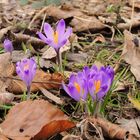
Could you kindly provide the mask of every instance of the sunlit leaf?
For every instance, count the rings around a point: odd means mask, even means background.
[[[140,110],[140,101],[139,100],[134,98],[129,94],[128,93],[128,98],[129,100],[133,105],[136,109]]]

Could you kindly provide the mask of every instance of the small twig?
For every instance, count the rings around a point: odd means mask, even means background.
[[[53,81],[32,81],[32,83],[37,83],[50,84],[54,84],[61,85],[61,83]],[[0,75],[0,79],[4,79],[2,78],[6,79],[10,79],[14,80],[23,81],[21,79],[14,77],[3,76],[1,77]]]
[[[134,12],[134,10],[135,0],[132,0],[132,10],[131,17],[131,21],[129,29],[130,32],[131,30],[133,22]]]
[[[45,14],[43,19],[41,27],[40,32],[42,32],[44,23],[46,18],[47,14]]]
[[[27,42],[33,44],[40,45],[41,46],[45,46],[46,44],[41,40],[35,37],[33,37],[29,35],[19,33],[15,33],[11,32],[11,36],[18,42]]]
[[[38,12],[37,13],[33,18],[29,24],[28,28],[30,29],[35,20],[43,14],[48,8],[49,7],[45,7]]]

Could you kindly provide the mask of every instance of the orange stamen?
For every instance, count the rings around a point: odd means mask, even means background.
[[[95,93],[98,93],[100,89],[101,85],[101,81],[99,80],[98,80],[94,82],[95,88]]]
[[[29,64],[25,64],[24,67],[24,71],[29,70]]]
[[[75,87],[78,92],[79,94],[80,92],[80,86],[76,81],[74,84]]]
[[[55,31],[53,36],[54,38],[55,45],[56,44],[58,44],[58,33],[59,32]]]

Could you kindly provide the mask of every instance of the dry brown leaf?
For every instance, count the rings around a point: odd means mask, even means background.
[[[97,117],[99,118],[91,118],[91,121],[95,124],[96,124],[101,127],[103,132],[104,136],[108,137],[112,139],[117,139],[121,140],[125,138],[127,134],[128,131],[127,130],[123,128],[118,125],[112,123],[104,119]],[[130,135],[132,134],[128,134],[128,136]]]
[[[13,73],[15,69],[14,65],[11,63],[10,58],[11,60],[10,55],[10,53],[3,53],[5,54],[0,54],[0,104],[9,103],[14,99],[14,95],[13,94],[6,91],[6,89],[11,81],[10,79],[6,79],[2,77],[7,77],[13,74]]]
[[[0,125],[1,130],[4,135],[15,140],[21,140],[21,138],[24,138],[29,139],[33,138],[33,140],[39,140],[45,138],[47,138],[55,134],[66,130],[71,128],[75,126],[75,125],[73,122],[69,121],[67,116],[60,110],[48,102],[43,100],[35,100],[33,101],[29,100],[20,103],[16,105],[11,109],[6,117],[5,121],[1,124]]]
[[[117,123],[119,123],[121,127],[126,128],[124,129],[130,132],[130,133],[135,135],[136,137],[140,138],[140,131],[139,133],[140,125],[137,123],[140,123],[140,117],[137,117],[139,118],[129,120],[127,119],[121,118],[123,119],[119,119],[118,118]]]
[[[12,102],[15,96],[14,95],[14,94],[8,92],[4,92],[0,94],[0,104],[7,104]]]
[[[71,23],[70,23],[72,26],[74,31],[83,31],[89,29],[101,29],[105,28],[104,24],[101,23],[96,17],[92,15],[93,16],[90,16],[87,14],[81,11],[80,10],[73,7],[62,6],[61,9],[59,7],[51,6],[46,9],[46,11],[47,15],[52,16],[58,19],[61,19],[72,18]]]
[[[43,127],[42,129],[38,134],[34,136],[33,140],[42,140],[42,138],[47,138],[53,135],[58,133],[69,129],[75,126],[74,123],[71,122],[67,120],[61,120],[57,121],[53,120],[55,121],[51,122]]]
[[[43,53],[42,58],[47,59],[51,59],[55,57],[57,56],[55,55],[57,55],[55,50],[53,49],[55,48],[50,47]],[[70,50],[70,45],[69,41],[66,45],[60,48],[60,52],[62,53],[67,51]]]
[[[60,98],[54,95],[54,94],[43,88],[39,88],[45,97],[46,97],[51,100],[60,105],[64,104],[63,100]]]
[[[63,76],[59,73],[55,73],[51,74],[49,73],[45,73],[45,72],[41,70],[37,70],[36,73],[36,74],[31,86],[31,92],[35,92],[39,90],[39,88],[50,89],[55,88],[59,88],[63,79]],[[13,79],[7,88],[8,91],[16,93],[20,93],[26,90],[26,87],[24,83],[22,82],[24,81]],[[18,78],[20,77],[15,77]]]
[[[124,46],[122,54],[122,58],[129,64],[131,65],[131,69],[130,69],[132,73],[133,73],[136,78],[137,81],[140,81],[140,49],[139,42],[138,38],[137,38],[128,31],[126,29],[124,32],[125,41],[124,39]]]
[[[0,134],[0,140],[10,140],[4,136],[5,135]]]

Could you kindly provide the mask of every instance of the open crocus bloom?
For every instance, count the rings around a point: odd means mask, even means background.
[[[98,99],[96,100],[101,100],[109,90],[113,80],[114,76],[114,70],[109,66],[105,67],[101,67],[99,70],[96,66],[93,66],[91,69],[90,78],[88,84],[88,88],[89,92],[93,99],[93,100]]]
[[[36,72],[36,67],[37,67],[36,63],[33,58],[28,59],[26,58],[24,59],[19,62],[17,62],[16,67],[16,71],[19,77],[23,80],[27,87],[28,88],[29,88],[34,77]]]
[[[10,52],[11,54],[13,50],[13,46],[12,43],[9,39],[5,39],[4,42],[3,46],[4,44],[4,48],[5,52]]]
[[[70,76],[69,83],[67,86],[63,83],[63,87],[67,94],[75,100],[77,101],[84,100],[84,102],[87,98],[88,91],[87,90],[87,85],[85,79],[80,76],[80,74],[75,75],[73,74]]]
[[[45,23],[44,26],[44,31],[45,35],[44,35],[40,32],[36,33],[39,35],[40,39],[44,41],[47,44],[52,47],[57,51],[55,52],[58,52],[60,48],[61,47],[65,45],[72,32],[72,28],[68,27],[67,30],[65,26],[65,22],[62,18],[58,23],[55,32],[53,29],[50,25],[51,24]]]

